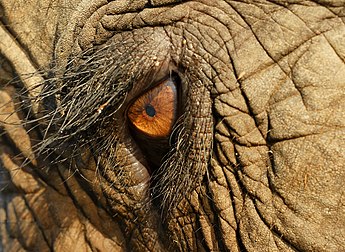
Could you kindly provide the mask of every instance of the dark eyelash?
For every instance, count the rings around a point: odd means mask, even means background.
[[[40,119],[41,123],[46,125],[45,135],[40,146],[36,146],[36,152],[41,154],[51,152],[51,147],[55,151],[61,150],[61,152],[71,152],[81,147],[98,140],[94,137],[104,135],[102,128],[106,127],[113,120],[113,116],[122,106],[125,101],[128,94],[139,83],[145,83],[146,78],[148,79],[147,84],[155,77],[155,71],[152,72],[155,63],[152,59],[143,57],[137,61],[129,60],[132,58],[130,54],[138,47],[138,41],[132,44],[127,43],[126,48],[134,47],[132,51],[128,49],[125,53],[119,52],[117,48],[123,46],[123,41],[119,44],[113,42],[106,45],[96,47],[79,55],[72,57],[65,70],[61,69],[51,69],[50,75],[42,85],[44,92],[37,98],[46,110],[45,116]],[[64,149],[66,145],[69,146],[69,150]]]

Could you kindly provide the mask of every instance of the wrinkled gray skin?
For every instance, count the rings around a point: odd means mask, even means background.
[[[190,1],[156,0],[77,1],[73,0],[1,0],[0,5],[0,187],[0,250],[9,251],[296,251],[345,251],[345,129],[345,23],[345,2],[340,0],[300,1],[260,0],[256,1],[204,0]],[[168,153],[154,173],[150,174],[150,162],[128,128],[126,111],[132,100],[170,74],[178,75],[182,111],[172,134]]]

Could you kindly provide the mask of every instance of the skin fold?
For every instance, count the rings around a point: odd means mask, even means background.
[[[345,251],[345,102],[345,2],[340,0],[315,1],[261,0],[256,1],[206,0],[185,1],[167,0],[81,0],[1,0],[0,5],[0,251]],[[169,139],[162,141],[143,137],[133,132],[126,114],[132,101],[167,78],[175,79],[179,92],[178,117]]]

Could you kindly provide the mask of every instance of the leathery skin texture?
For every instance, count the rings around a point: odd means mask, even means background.
[[[340,0],[314,1],[287,0],[257,1],[203,0],[187,1],[165,0],[85,0],[81,1],[69,0],[1,0],[0,5],[0,251],[345,251],[345,129],[345,2]],[[166,154],[158,165],[147,158],[128,124],[126,112],[131,101],[169,75],[177,76],[181,110],[173,130]],[[148,141],[148,146],[162,146]]]

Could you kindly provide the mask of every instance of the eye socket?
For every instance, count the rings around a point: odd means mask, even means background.
[[[160,84],[138,97],[128,109],[128,117],[133,127],[142,134],[154,138],[165,138],[170,135],[173,125],[176,121],[178,101],[176,85],[172,77],[161,82]]]

